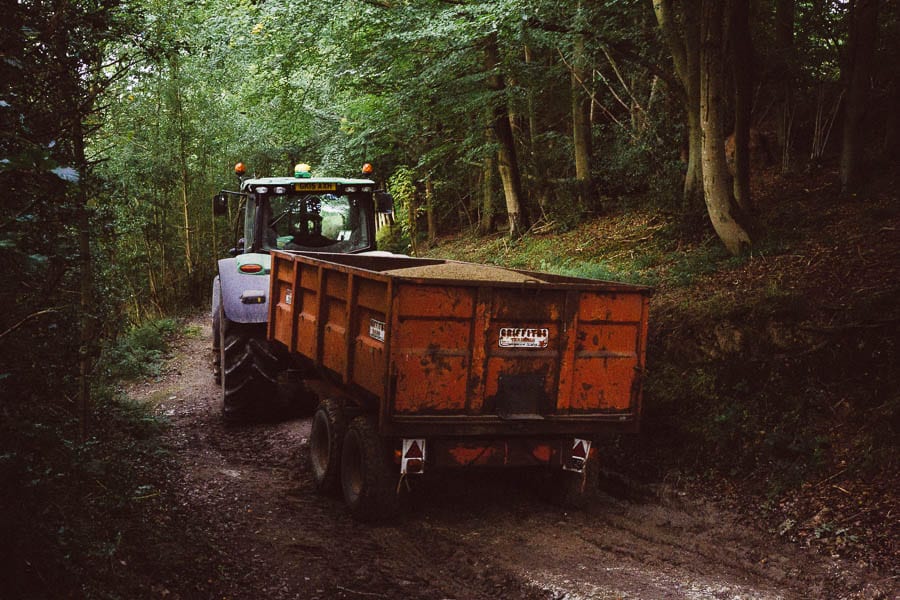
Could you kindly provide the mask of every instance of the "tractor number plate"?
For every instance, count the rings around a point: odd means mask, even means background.
[[[297,192],[332,192],[337,190],[337,184],[331,183],[310,182],[308,183],[294,183],[294,190]]]
[[[506,348],[547,348],[549,340],[549,330],[546,328],[501,328],[499,336],[499,346]]]

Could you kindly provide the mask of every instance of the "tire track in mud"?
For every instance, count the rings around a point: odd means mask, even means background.
[[[212,581],[220,598],[408,598],[414,600],[513,598],[570,600],[618,598],[731,599],[841,598],[832,564],[780,543],[769,534],[740,525],[739,518],[692,499],[669,500],[647,489],[629,499],[600,494],[587,511],[568,512],[541,501],[542,477],[531,473],[450,472],[420,480],[397,522],[372,526],[351,521],[338,498],[317,496],[307,464],[309,419],[243,426],[225,426],[220,418],[221,400],[209,367],[209,326],[198,319],[192,324],[203,327],[204,337],[183,340],[160,392],[158,410],[172,422],[165,436],[181,468],[168,477],[183,508],[192,512],[218,554],[218,573],[197,575]]]

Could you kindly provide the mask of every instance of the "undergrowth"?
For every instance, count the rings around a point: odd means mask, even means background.
[[[172,470],[167,449],[161,444],[160,435],[166,424],[144,405],[134,403],[113,390],[117,377],[158,373],[169,339],[180,331],[178,320],[166,319],[135,328],[106,353],[110,376],[93,385],[93,405],[89,417],[89,438],[79,442],[79,428],[72,405],[49,399],[31,398],[3,404],[0,425],[0,519],[0,588],[8,598],[56,598],[61,597],[120,598],[142,588],[149,595],[153,581],[133,581],[134,574],[170,573],[185,569],[184,556],[190,547],[174,552],[170,546],[174,538],[183,544],[190,525],[170,507],[175,506],[166,488],[165,474]]]
[[[168,347],[169,340],[181,331],[178,321],[172,318],[164,318],[143,324],[134,327],[115,342],[105,348],[101,362],[105,377],[112,379],[132,379],[149,376],[158,376]]]

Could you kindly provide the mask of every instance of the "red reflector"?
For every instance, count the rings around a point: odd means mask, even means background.
[[[406,453],[405,458],[410,459],[419,459],[423,458],[423,454],[421,449],[416,441],[412,441]]]
[[[239,271],[246,273],[257,273],[263,270],[262,266],[257,264],[244,264],[239,267]]]
[[[572,453],[572,457],[575,458],[586,459],[587,454],[584,443],[582,441],[578,441],[573,448]]]

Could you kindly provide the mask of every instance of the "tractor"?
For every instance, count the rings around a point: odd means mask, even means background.
[[[213,365],[215,378],[221,384],[223,417],[230,422],[277,418],[314,410],[317,398],[302,387],[303,374],[296,372],[284,348],[267,340],[271,259],[270,250],[281,250],[318,253],[362,253],[375,250],[375,213],[391,211],[391,196],[375,190],[375,182],[367,178],[337,178],[313,177],[307,164],[297,164],[293,177],[245,178],[245,167],[239,162],[234,169],[240,181],[239,191],[222,190],[213,199],[213,214],[219,216],[227,215],[229,199],[237,200],[243,216],[243,234],[227,258],[220,259],[212,288]],[[371,174],[371,165],[363,166],[363,177]]]

